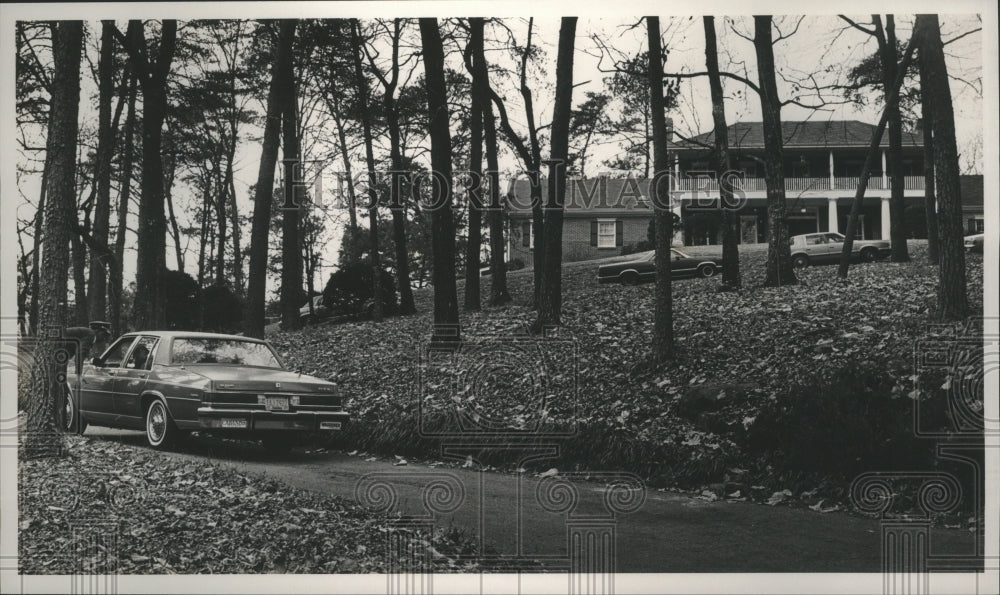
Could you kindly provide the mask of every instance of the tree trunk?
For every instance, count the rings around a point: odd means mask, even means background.
[[[654,194],[655,258],[656,277],[654,299],[654,321],[652,355],[654,362],[661,362],[673,357],[673,331],[671,269],[673,230],[673,214],[670,208],[669,183],[670,169],[667,151],[667,133],[663,87],[662,50],[659,17],[647,15],[648,68],[654,168],[653,189]],[[716,120],[716,135],[718,135],[718,120]]]
[[[868,149],[850,212],[837,275],[846,279],[853,254],[853,241],[869,178],[874,167],[880,144],[890,116],[890,106],[898,102],[899,90],[910,63],[915,45],[912,38],[908,44],[894,82],[889,89],[889,93],[886,97],[886,105],[870,141]]]
[[[114,94],[114,50],[113,21],[103,21],[100,54],[98,65],[98,85],[99,95],[98,118],[98,144],[96,154],[95,174],[97,188],[92,233],[95,242],[106,245],[109,237],[111,169],[114,143],[116,130],[112,123],[112,102]],[[107,316],[107,281],[106,258],[91,250],[88,289],[89,315],[90,320],[104,320]]]
[[[762,113],[765,150],[765,178],[767,198],[768,228],[768,251],[764,286],[771,287],[793,284],[798,282],[793,270],[788,238],[783,167],[783,143],[780,111],[781,107],[776,84],[773,49],[771,16],[754,16],[755,32],[754,44],[757,58],[760,100]]]
[[[177,21],[163,20],[157,60],[139,68],[143,94],[142,147],[142,181],[138,223],[139,229],[137,246],[136,289],[134,305],[134,324],[137,329],[160,329],[165,327],[163,278],[165,270],[166,223],[164,209],[164,190],[161,148],[162,140],[162,127],[166,113],[167,79],[176,44]],[[142,24],[129,26],[138,29],[132,40],[143,47],[147,44],[143,38]]]
[[[962,320],[968,315],[969,309],[967,292],[961,214],[960,177],[951,93],[937,14],[923,14],[917,16],[915,27],[920,40],[921,88],[927,91],[922,96],[929,101],[929,110],[933,115],[933,127],[936,195],[938,202],[939,252],[938,317],[943,320]]]
[[[41,261],[40,284],[40,326],[42,338],[34,347],[32,365],[21,372],[29,374],[30,397],[27,401],[26,430],[22,435],[22,454],[26,459],[62,455],[62,407],[65,394],[59,378],[66,370],[67,364],[59,364],[57,354],[61,347],[58,338],[66,325],[64,306],[67,296],[69,260],[68,248],[73,228],[76,222],[75,207],[76,156],[80,89],[80,68],[83,39],[83,21],[62,21],[53,27],[53,47],[54,67],[49,125],[46,146],[47,155],[51,155],[50,194],[45,210],[46,249]]]
[[[490,87],[488,65],[485,56],[484,45],[481,39],[476,48],[477,53],[476,64],[483,91],[482,113],[483,119],[483,138],[486,150],[488,187],[490,194],[487,215],[489,224],[491,285],[489,304],[493,306],[502,306],[512,301],[508,289],[505,256],[504,211],[501,198],[496,129],[496,120],[491,103],[485,93]]]
[[[384,317],[384,296],[382,296],[380,251],[378,233],[378,206],[377,185],[371,125],[371,115],[368,108],[368,83],[362,70],[361,53],[363,51],[361,38],[360,23],[357,19],[352,19],[352,34],[355,51],[354,55],[355,77],[359,98],[359,109],[361,116],[366,156],[366,163],[368,171],[369,215],[370,257],[373,302],[372,319],[379,323]]]
[[[227,285],[227,278],[225,270],[225,250],[228,237],[228,219],[226,209],[227,198],[224,186],[218,178],[221,165],[220,160],[215,158],[215,167],[216,181],[213,202],[215,209],[217,235],[216,239],[215,284],[219,286]],[[286,151],[285,159],[289,159]]]
[[[472,61],[472,82],[470,124],[470,157],[468,167],[470,174],[470,187],[468,191],[468,235],[466,247],[465,268],[464,306],[466,311],[479,311],[481,307],[480,272],[482,233],[483,137],[483,106],[490,101],[486,96],[482,76],[484,69],[480,63],[482,53],[484,22],[482,18],[469,18],[470,29],[469,50]]]
[[[353,233],[357,231],[356,197],[351,162],[347,142],[346,132],[340,114],[335,114],[334,119],[337,129],[339,145],[347,182],[349,225],[349,230]]]
[[[254,209],[252,218],[249,273],[244,321],[245,335],[264,339],[268,241],[272,202],[274,194],[274,181],[281,121],[281,107],[284,102],[281,80],[281,71],[292,68],[292,47],[296,20],[282,20],[279,26],[278,44],[273,63],[267,102],[267,111],[262,144],[262,152],[254,194]]]
[[[86,272],[87,250],[77,233],[73,233],[70,240],[74,293],[74,325],[78,326],[87,325],[89,310],[86,289],[87,281]]]
[[[890,200],[890,226],[891,262],[909,262],[906,238],[904,192],[904,178],[902,169],[902,123],[898,101],[886,106],[889,110],[888,127],[889,145],[887,157],[891,187]],[[888,100],[891,86],[895,81],[898,68],[896,50],[896,39],[893,14],[887,15],[884,33],[879,15],[873,16],[882,67],[884,95]]]
[[[723,240],[722,254],[723,258],[722,287],[729,289],[737,289],[741,285],[738,244],[739,240],[738,218],[734,210],[737,206],[733,198],[733,190],[728,173],[731,169],[728,147],[728,131],[725,110],[723,90],[719,71],[717,46],[714,22],[714,17],[706,16],[704,20],[706,63],[711,93],[714,128],[714,146],[715,170],[720,192],[720,209],[722,214]]]
[[[926,222],[927,242],[927,257],[930,264],[939,265],[939,236],[935,187],[935,163],[933,129],[933,115],[928,94],[928,90],[921,82],[920,97],[921,101],[924,168],[924,183],[925,187],[924,204]],[[920,80],[925,81],[928,75],[926,62],[919,59]]]
[[[125,327],[123,318],[122,303],[124,288],[123,269],[125,242],[127,231],[127,220],[131,197],[131,187],[134,152],[135,122],[136,118],[135,108],[138,79],[133,65],[130,70],[126,121],[124,127],[123,139],[121,182],[117,212],[117,225],[114,250],[114,268],[110,273],[112,289],[109,293],[109,304],[111,312],[112,336],[119,336]]]
[[[577,17],[562,17],[558,45],[555,98],[550,138],[550,174],[548,180],[548,199],[544,216],[544,236],[536,239],[536,245],[543,243],[544,257],[538,308],[538,315],[533,327],[534,332],[543,333],[546,327],[561,324],[561,282],[563,209],[565,200],[566,172],[569,144],[569,126],[572,108],[573,70],[573,59]]]
[[[432,341],[453,343],[461,340],[459,321],[455,264],[455,228],[453,219],[452,190],[452,152],[444,68],[444,52],[436,18],[421,18],[419,22],[423,53],[427,90],[432,169],[435,173],[433,180],[433,208],[431,213],[434,298],[434,327]]]
[[[300,163],[297,112],[297,84],[294,69],[289,62],[289,68],[281,70],[282,83],[285,87],[285,94],[282,109],[282,127],[283,159],[285,180],[284,187],[284,203],[282,207],[282,253],[280,299],[281,309],[281,325],[283,329],[296,329],[301,327],[299,312],[301,306],[303,283],[303,268],[300,232],[300,216],[303,210],[298,197],[295,195],[296,183],[299,178]]]
[[[184,251],[181,242],[182,235],[175,215],[172,197],[172,186],[176,165],[176,155],[171,155],[167,161],[167,171],[165,175],[165,199],[171,235],[174,243],[177,270],[183,272],[185,268]]]
[[[47,184],[51,167],[51,154],[46,151],[43,169],[37,210],[35,216],[33,234],[34,247],[32,256],[31,297],[29,308],[30,330],[30,335],[36,335],[38,330],[39,305],[40,297],[40,261],[43,245],[44,220],[46,205]],[[51,128],[51,113],[48,124]]]
[[[396,263],[397,285],[400,301],[400,314],[407,315],[415,313],[416,309],[410,280],[409,261],[406,232],[406,212],[401,193],[403,178],[408,178],[408,172],[404,172],[404,165],[401,149],[400,129],[395,94],[399,72],[398,46],[401,33],[401,19],[395,19],[392,53],[392,71],[389,79],[385,81],[384,105],[386,113],[386,122],[390,140],[390,162],[391,166],[390,207],[392,213],[394,250]]]

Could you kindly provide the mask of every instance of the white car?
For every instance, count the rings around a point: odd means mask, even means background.
[[[842,253],[845,236],[835,232],[819,232],[794,236],[790,239],[791,255],[794,266],[801,269],[812,264],[838,262]],[[874,261],[889,254],[891,250],[889,241],[881,240],[854,240],[852,247],[852,257],[868,262]]]
[[[310,324],[318,320],[327,316],[329,312],[328,308],[324,304],[322,295],[317,295],[312,298],[312,311],[310,311],[309,303],[307,303],[300,308],[300,318],[304,324]]]

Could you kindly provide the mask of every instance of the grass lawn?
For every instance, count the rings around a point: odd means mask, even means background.
[[[470,343],[461,356],[439,361],[420,356],[431,334],[432,293],[428,288],[417,292],[418,315],[382,321],[317,326],[294,332],[276,332],[269,337],[291,366],[338,383],[354,419],[345,435],[350,447],[373,452],[440,458],[441,440],[419,429],[489,428],[509,435],[484,440],[495,445],[526,441],[559,443],[560,455],[537,465],[629,470],[657,485],[696,487],[725,482],[786,484],[800,475],[807,486],[827,478],[842,491],[846,477],[893,460],[898,449],[908,449],[911,403],[935,394],[913,369],[916,342],[961,325],[933,327],[937,271],[926,262],[924,242],[912,241],[910,263],[879,262],[853,265],[846,282],[836,278],[836,266],[816,266],[798,272],[801,284],[778,288],[761,288],[766,250],[758,245],[740,252],[744,289],[737,293],[717,293],[719,278],[679,280],[672,285],[677,358],[655,369],[646,364],[652,336],[653,285],[630,287],[596,284],[596,262],[570,263],[564,268],[562,325],[555,335],[559,348],[546,354],[547,345],[524,334],[535,315],[530,307],[532,274],[528,269],[508,275],[514,304],[461,315],[463,339]],[[982,310],[982,257],[974,254],[967,262],[969,296],[975,313]],[[483,459],[515,465],[513,455],[497,450],[485,453]],[[532,438],[541,430],[567,432],[555,439]],[[696,247],[689,252],[711,253],[720,247]],[[483,296],[488,296],[489,279],[483,278]]]

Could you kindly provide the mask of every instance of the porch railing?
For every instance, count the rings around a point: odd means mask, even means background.
[[[796,192],[814,190],[819,191],[832,189],[855,191],[860,181],[860,177],[854,176],[838,177],[831,178],[825,177],[791,177],[785,178],[785,191]],[[683,178],[677,181],[675,190],[690,191],[718,192],[718,181],[704,176],[703,178]],[[736,183],[737,188],[746,191],[766,191],[765,179],[760,177],[738,179]],[[869,177],[867,188],[871,190],[886,190],[891,189],[891,178],[884,179],[879,175]],[[904,176],[904,190],[922,190],[924,186],[924,176]]]

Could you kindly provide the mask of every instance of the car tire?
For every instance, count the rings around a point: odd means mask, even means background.
[[[66,403],[64,409],[64,415],[65,431],[69,433],[83,434],[87,427],[87,422],[79,416],[79,410],[71,392],[67,387],[65,398]]]
[[[698,268],[698,274],[702,277],[707,278],[711,277],[715,275],[715,265],[706,264],[702,265]]]
[[[638,272],[633,271],[626,271],[621,274],[619,278],[622,285],[633,286],[637,285],[639,280]]]
[[[301,317],[301,322],[303,326],[308,326],[314,324],[315,321],[313,316],[308,314],[306,315]]]
[[[798,268],[805,268],[809,266],[810,262],[808,256],[800,254],[793,257],[792,261],[793,267]]]
[[[294,441],[291,438],[282,436],[270,436],[262,439],[261,442],[262,446],[268,451],[273,454],[280,455],[287,455],[291,450],[294,445]]]
[[[860,257],[863,262],[874,262],[877,258],[878,254],[876,249],[872,248],[865,248],[860,251]]]
[[[175,424],[164,401],[158,398],[150,403],[145,416],[145,426],[147,443],[154,449],[163,450],[171,447],[176,443],[180,433]]]

